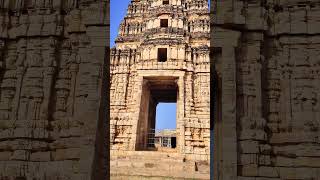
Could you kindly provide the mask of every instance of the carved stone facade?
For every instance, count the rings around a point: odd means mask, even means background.
[[[142,178],[146,176],[161,177],[207,179],[209,175],[209,93],[209,44],[211,45],[213,63],[216,71],[211,73],[214,85],[210,95],[214,96],[214,145],[214,179],[234,180],[320,179],[319,129],[320,109],[320,83],[318,51],[319,47],[320,5],[318,1],[270,1],[254,1],[226,0],[212,1],[212,37],[209,43],[209,22],[207,2],[199,0],[170,0],[168,5],[159,0],[133,0],[129,7],[127,16],[120,27],[116,48],[111,50],[111,113],[110,130],[112,179]],[[107,141],[97,134],[97,128],[104,132],[98,121],[102,82],[102,70],[108,31],[107,0],[0,0],[0,140],[0,179],[8,180],[29,179],[93,179],[101,162],[97,148]],[[145,135],[148,129],[153,126],[154,108],[158,101],[177,101],[177,147],[174,153],[146,151]],[[158,56],[158,48],[167,48],[167,57]]]
[[[1,9],[0,22],[0,60],[1,64],[0,93],[0,179],[16,180],[21,179],[90,179],[93,173],[92,168],[94,161],[97,125],[99,115],[102,69],[106,51],[109,16],[106,10],[109,3],[104,0],[67,0],[63,1],[53,0],[0,0]]]
[[[208,1],[202,0],[133,0],[128,7],[127,14],[120,26],[115,48],[111,48],[111,65],[110,73],[111,79],[110,100],[110,115],[111,173],[115,179],[125,176],[138,176],[146,176],[209,179],[210,133],[210,70],[209,53],[210,25]],[[148,132],[155,127],[155,108],[158,102],[177,102],[177,108],[176,132],[177,144],[174,153],[165,153],[154,151],[148,151],[147,143]]]
[[[213,27],[211,43],[214,52],[212,56],[217,74],[214,84],[216,88],[215,129],[214,141],[215,152],[214,159],[215,179],[229,180],[234,179],[247,180],[304,179],[319,179],[320,175],[319,127],[320,113],[320,66],[319,55],[320,40],[319,36],[320,28],[320,6],[319,1],[268,1],[214,0],[212,4],[212,17]]]

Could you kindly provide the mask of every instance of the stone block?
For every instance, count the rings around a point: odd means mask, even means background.
[[[2,161],[6,161],[10,160],[10,158],[12,154],[12,152],[8,151],[4,151],[0,152],[0,160]]]
[[[279,173],[277,169],[275,167],[265,166],[260,166],[258,171],[258,175],[262,177],[266,177],[277,178],[279,177]]]
[[[54,152],[52,154],[53,160],[57,160],[55,161],[62,160],[79,160],[81,156],[80,155],[81,149],[79,148],[69,148],[67,149],[58,149]]]
[[[35,152],[30,154],[30,160],[33,161],[50,161],[51,159],[51,152],[47,151],[49,152]]]
[[[15,150],[12,155],[10,159],[13,160],[20,160],[24,161],[29,160],[30,152],[26,150]]]

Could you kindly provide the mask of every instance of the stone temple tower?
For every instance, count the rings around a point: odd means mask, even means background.
[[[204,0],[132,0],[127,10],[127,14],[120,25],[115,47],[111,48],[111,59],[110,74],[111,78],[110,101],[110,113],[111,173],[122,173],[119,166],[120,156],[134,157],[140,155],[147,161],[149,155],[154,158],[158,157],[160,161],[154,161],[152,166],[158,169],[157,164],[161,164],[161,155],[166,154],[166,158],[173,155],[172,159],[182,158],[181,164],[175,164],[182,167],[180,176],[178,171],[168,174],[172,176],[183,177],[189,173],[193,173],[192,177],[208,177],[209,173],[210,135],[210,64],[209,60],[210,32],[210,25],[208,1]],[[169,152],[162,152],[150,147],[150,130],[155,128],[156,105],[160,102],[177,102],[176,127],[176,147]],[[194,171],[185,172],[187,167]],[[127,164],[132,168],[136,166]],[[140,173],[136,169],[134,173]],[[157,174],[161,176],[165,174]]]

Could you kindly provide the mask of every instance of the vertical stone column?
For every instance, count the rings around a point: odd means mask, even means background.
[[[54,48],[55,41],[51,39],[48,42],[47,46],[43,53],[42,58],[43,56],[43,66],[44,72],[43,83],[43,87],[44,97],[41,109],[41,119],[46,120],[48,120],[49,116],[50,104],[50,100],[52,96],[53,82],[55,77],[56,71],[56,66],[55,47]]]
[[[41,109],[41,119],[44,120],[48,120],[49,116],[50,106],[50,101],[52,94],[53,84],[53,80],[56,70],[56,68],[54,67],[47,67],[44,72],[44,79],[43,77],[44,86],[43,84],[44,90],[44,97]]]
[[[23,66],[19,66],[18,68],[17,66],[17,73],[16,71],[17,80],[16,89],[14,98],[13,103],[12,118],[12,120],[17,120],[18,118],[19,107],[20,103],[19,104],[20,100],[21,92],[23,77],[25,73],[25,68]]]
[[[265,120],[262,116],[262,97],[261,72],[262,66],[261,61],[263,61],[263,57],[260,52],[261,47],[263,42],[263,36],[258,33],[247,34],[248,41],[248,49],[251,53],[244,57],[245,59],[240,63],[242,63],[239,68],[246,72],[241,83],[242,85],[241,87],[243,92],[244,108],[243,106],[244,113],[240,120],[241,120],[242,128],[241,133],[239,138],[246,140],[266,140],[266,134],[264,130],[266,124]]]
[[[136,92],[134,97],[132,98],[136,99],[133,109],[135,109],[135,113],[132,114],[133,118],[132,119],[133,126],[132,124],[132,132],[131,139],[128,150],[132,150],[134,151],[136,149],[137,137],[138,121],[139,123],[140,108],[142,92],[143,80],[143,76],[139,75],[136,78],[136,82],[134,85],[134,91]]]
[[[290,130],[290,124],[292,124],[291,103],[291,87],[292,89],[291,82],[291,73],[288,67],[284,67],[281,71],[283,74],[281,79],[280,77],[280,86],[281,90],[280,95],[280,121],[281,119],[280,126],[280,130],[283,131],[289,132],[293,129]]]
[[[223,47],[222,52],[222,58],[223,62],[222,69],[222,103],[223,101],[222,108],[222,125],[224,130],[221,135],[224,143],[222,147],[222,152],[223,160],[222,167],[223,179],[236,179],[237,175],[237,150],[236,117],[236,65],[235,50],[233,46],[229,47]]]
[[[74,113],[75,95],[77,79],[77,74],[79,70],[79,65],[75,63],[74,63],[70,65],[69,70],[71,74],[71,81],[70,98],[68,107],[68,115],[71,117],[73,117]]]
[[[215,138],[219,138],[219,142],[223,142],[220,147],[216,147],[215,151],[217,151],[220,156],[219,158],[213,157],[216,159],[220,159],[219,166],[214,169],[220,169],[219,176],[222,180],[237,179],[237,140],[237,122],[236,115],[237,111],[236,102],[236,56],[235,49],[238,45],[238,40],[241,34],[235,31],[229,31],[218,28],[216,28],[214,39],[211,41],[216,42],[212,45],[217,48],[222,47],[221,66],[217,67],[217,71],[221,73],[221,103],[221,123],[222,130],[220,134],[216,134]],[[225,43],[226,40],[229,43]],[[218,140],[214,141],[217,142]]]
[[[176,122],[177,120],[177,126],[179,129],[175,130],[180,133],[180,136],[178,136],[176,141],[179,143],[177,148],[179,148],[181,153],[185,153],[185,128],[186,124],[185,119],[185,91],[184,93],[185,88],[185,84],[184,79],[185,79],[185,75],[184,73],[179,75],[179,79],[177,80],[178,90],[180,90],[176,93],[178,93],[177,101],[178,99],[177,106],[177,117]]]
[[[18,53],[16,63],[16,69],[17,67],[16,74],[16,80],[17,78],[15,96],[14,95],[13,105],[12,116],[11,116],[14,121],[18,119],[19,110],[20,106],[21,95],[22,89],[23,79],[25,75],[26,71],[25,63],[26,57],[26,46],[27,44],[25,39],[21,39],[17,44],[18,44]]]

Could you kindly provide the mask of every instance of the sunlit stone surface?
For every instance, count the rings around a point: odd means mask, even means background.
[[[191,0],[169,0],[168,2],[161,0],[134,0],[128,7],[127,14],[121,24],[115,47],[111,49],[111,87],[110,94],[111,102],[110,106],[111,114],[110,128],[111,134],[110,140],[111,144],[111,171],[113,179],[128,178],[142,178],[142,176],[181,178],[209,179],[210,111],[210,73],[209,52],[210,24],[208,2],[204,0],[195,1]],[[177,126],[176,130],[177,146],[173,151],[163,152],[148,147],[148,133],[155,128],[155,109],[157,102],[177,102]]]
[[[108,2],[104,0],[10,0],[0,0],[0,23],[0,73],[0,179],[7,180],[24,180],[91,179],[93,173],[92,168],[98,164],[94,162],[95,142],[100,103],[100,96],[103,64],[107,45],[109,14],[106,10]]]

